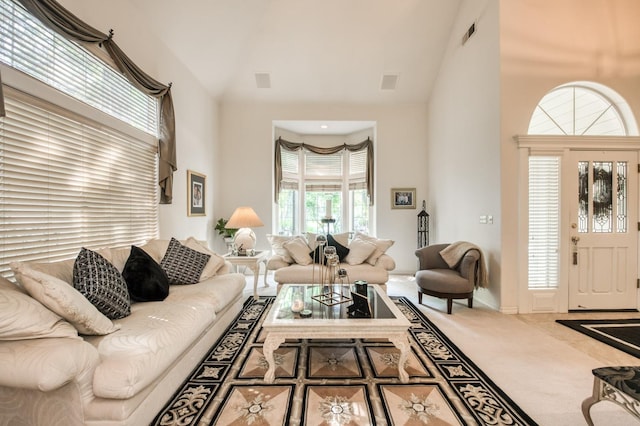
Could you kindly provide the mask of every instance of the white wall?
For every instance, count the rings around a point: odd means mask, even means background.
[[[60,0],[61,5],[92,26],[106,33],[111,27],[115,33],[114,39],[127,55],[147,73],[157,80],[166,83],[173,82],[172,90],[176,119],[177,152],[178,170],[174,175],[173,204],[160,206],[160,238],[169,238],[174,236],[180,239],[192,236],[201,239],[209,239],[213,243],[213,229],[214,191],[216,168],[214,159],[217,157],[215,149],[218,139],[217,107],[215,102],[197,82],[190,72],[137,18],[139,11],[126,2],[118,2],[117,8],[110,2],[94,0]],[[187,168],[208,176],[205,197],[207,217],[187,217],[187,185],[186,180]]]
[[[258,249],[269,249],[265,235],[272,232],[274,136],[272,126],[273,120],[327,120],[376,121],[375,154],[376,182],[375,197],[376,233],[378,237],[394,239],[397,243],[387,252],[395,258],[397,264],[396,273],[413,273],[417,267],[415,258],[417,217],[419,210],[391,210],[389,190],[393,187],[416,187],[418,204],[427,197],[426,144],[426,105],[375,106],[365,105],[282,105],[249,103],[245,104],[227,103],[222,105],[220,122],[221,136],[219,191],[220,196],[214,212],[215,218],[222,217],[229,218],[236,206],[251,204],[266,226],[255,229]],[[216,247],[220,249],[223,240],[217,238]]]
[[[427,208],[432,226],[431,243],[446,243],[461,240],[470,241],[481,247],[488,263],[490,283],[489,289],[477,292],[475,297],[496,308],[500,306],[500,240],[503,216],[501,208],[500,177],[500,106],[498,8],[498,0],[464,0],[461,6],[451,34],[444,60],[429,103],[428,116],[429,129],[428,170],[429,194]],[[465,45],[461,45],[461,37],[475,20],[476,32]],[[480,224],[480,215],[493,216],[493,224]]]

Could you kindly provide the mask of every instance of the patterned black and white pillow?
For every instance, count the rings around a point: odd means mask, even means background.
[[[82,294],[103,314],[110,319],[121,319],[131,314],[131,302],[126,282],[115,266],[99,254],[86,248],[82,248],[76,259],[73,269],[73,286]]]
[[[169,279],[169,284],[194,284],[199,282],[202,273],[210,258],[209,254],[202,253],[183,245],[175,238],[171,238],[169,245],[160,265],[167,275]]]

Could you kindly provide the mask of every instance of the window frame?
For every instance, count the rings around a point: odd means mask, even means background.
[[[332,232],[354,232],[353,225],[353,199],[350,185],[362,183],[366,186],[366,170],[356,174],[350,174],[350,160],[352,155],[357,155],[362,152],[366,156],[366,150],[353,152],[345,150],[330,155],[341,156],[342,166],[342,175],[332,177],[312,175],[307,174],[305,164],[305,155],[309,154],[308,150],[302,149],[293,153],[298,156],[297,173],[286,172],[283,167],[282,177],[284,182],[288,182],[289,187],[293,181],[297,183],[298,202],[293,221],[297,226],[292,230],[283,230],[281,224],[281,212],[279,203],[275,205],[276,213],[275,233],[296,235],[307,232],[306,225],[308,215],[305,206],[307,192],[306,185],[316,183],[339,184],[341,196],[341,215],[331,227],[321,226],[315,232],[324,232],[328,229]],[[368,230],[373,229],[373,207],[367,203],[368,217]],[[340,229],[336,231],[335,224],[341,224]],[[311,153],[311,155],[321,155]]]

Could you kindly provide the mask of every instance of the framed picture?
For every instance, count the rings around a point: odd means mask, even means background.
[[[416,188],[391,188],[391,203],[392,209],[416,209],[415,195],[416,197]]]
[[[187,170],[188,200],[187,199],[188,211],[188,216],[205,216],[205,193],[206,176],[202,174]]]

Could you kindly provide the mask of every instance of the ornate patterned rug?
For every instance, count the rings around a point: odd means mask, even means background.
[[[640,319],[588,319],[584,320],[557,320],[555,321],[602,342],[636,357],[640,358]]]
[[[276,352],[276,381],[269,385],[262,380],[267,368],[262,351],[261,325],[273,301],[273,297],[261,297],[259,301],[249,298],[235,321],[154,420],[153,425],[250,425],[254,426],[309,425],[339,426],[346,425],[536,425],[533,421],[406,298],[392,298],[411,322],[410,337],[412,352],[406,365],[411,381],[406,384],[399,383],[397,364],[399,351],[387,341],[357,339],[333,341],[300,339],[283,343]]]

